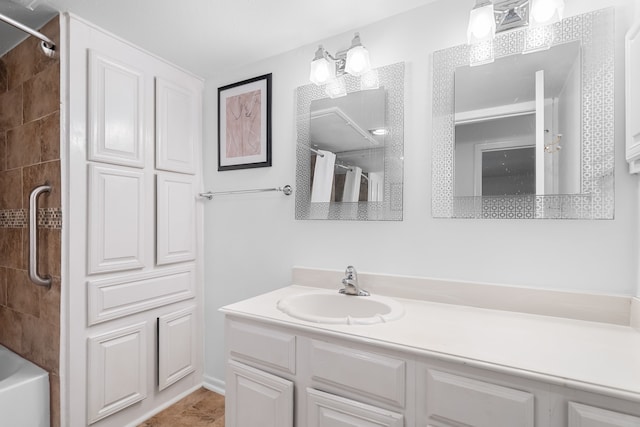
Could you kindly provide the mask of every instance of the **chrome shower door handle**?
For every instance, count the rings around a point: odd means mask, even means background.
[[[47,275],[43,277],[39,276],[38,271],[38,259],[37,236],[38,232],[37,223],[37,200],[41,193],[51,191],[51,186],[45,184],[34,189],[30,194],[29,209],[29,276],[31,281],[37,285],[46,287],[50,287],[51,283],[51,277]]]

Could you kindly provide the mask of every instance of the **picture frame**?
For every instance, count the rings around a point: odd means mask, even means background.
[[[231,84],[218,88],[218,171],[266,167],[272,167],[271,121],[271,89],[272,73]]]

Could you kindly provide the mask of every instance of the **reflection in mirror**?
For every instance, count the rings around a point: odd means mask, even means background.
[[[297,88],[298,109],[297,124],[298,131],[296,193],[296,219],[394,220],[402,220],[402,215],[404,64],[400,63],[376,69],[379,83],[375,88],[361,89],[360,77],[345,75],[348,95],[336,98],[327,98],[322,88],[315,85],[308,85]]]
[[[614,117],[613,92],[614,85],[613,10],[609,8],[565,19],[545,29],[547,39],[552,40],[551,47],[532,52],[526,47],[537,44],[529,38],[539,36],[540,30],[521,29],[499,34],[494,41],[494,62],[478,66],[469,66],[471,48],[466,44],[434,53],[433,156],[433,195],[432,208],[434,217],[471,218],[558,218],[613,219]]]
[[[328,98],[311,101],[310,116],[310,140],[312,149],[311,164],[312,202],[352,202],[367,201],[378,202],[383,200],[382,184],[384,180],[384,144],[387,131],[385,117],[386,91],[383,87],[372,90],[366,90],[350,93],[346,96],[334,99]],[[325,177],[323,171],[328,161],[333,161],[334,165],[331,177]],[[322,180],[332,181],[332,185],[323,185]]]
[[[501,58],[490,64],[475,67],[463,66],[455,68],[455,196],[486,196],[571,194],[580,193],[580,179],[578,166],[580,162],[580,42],[574,41],[555,46],[550,49],[524,55],[512,55]]]

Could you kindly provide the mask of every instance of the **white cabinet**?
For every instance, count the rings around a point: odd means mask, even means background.
[[[189,374],[195,371],[196,356],[195,315],[195,306],[158,317],[158,390],[164,390]]]
[[[544,382],[541,375],[533,379],[513,373],[495,372],[489,364],[485,369],[468,366],[461,360],[445,360],[437,355],[417,354],[411,349],[387,348],[385,344],[349,335],[326,334],[320,329],[277,326],[227,314],[225,331],[227,364],[226,427],[261,426],[338,427],[640,427],[640,405],[635,402],[566,387],[558,381]],[[253,413],[244,414],[243,408],[261,408],[265,418],[255,419]]]
[[[91,379],[88,391],[88,405],[89,409],[88,422],[93,423],[135,403],[145,398],[147,394],[146,383],[147,362],[146,353],[146,323],[135,325],[98,336],[89,339],[89,359],[88,374]]]
[[[640,427],[640,418],[633,416],[582,404],[573,402],[569,402],[569,411],[568,416],[569,420],[568,427]]]
[[[190,88],[164,78],[156,77],[156,169],[192,174],[196,173],[196,158],[199,130],[198,111],[200,107],[200,98],[197,92]]]
[[[69,427],[122,427],[148,417],[158,409],[201,385],[203,369],[202,312],[203,255],[202,228],[203,207],[196,197],[202,186],[201,146],[202,80],[76,17],[64,15],[61,27],[66,48],[61,67],[63,88],[69,96],[63,96],[66,125],[64,186],[66,222],[64,259],[70,260],[65,279],[68,305],[64,327],[69,346],[61,361],[67,374],[63,389],[62,425]]]
[[[293,394],[294,386],[292,382],[231,360],[227,365],[226,399],[225,419],[227,427],[293,427],[294,399]]]
[[[307,427],[404,427],[404,418],[401,414],[382,409],[376,407],[312,389],[307,389]]]
[[[454,374],[428,369],[427,373],[426,396],[426,403],[425,407],[429,424],[434,427],[455,427],[461,425],[472,425],[476,427],[534,427],[534,394]]]

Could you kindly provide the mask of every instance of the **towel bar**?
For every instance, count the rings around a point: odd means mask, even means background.
[[[212,200],[214,196],[223,195],[243,194],[254,193],[266,192],[279,191],[283,192],[287,196],[291,195],[294,191],[290,185],[286,185],[283,187],[268,188],[258,189],[236,190],[229,191],[215,192],[198,193],[200,197]]]

